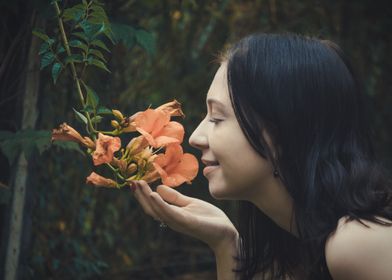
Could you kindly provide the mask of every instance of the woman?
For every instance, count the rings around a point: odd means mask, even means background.
[[[192,236],[207,243],[215,253],[218,279],[312,279],[359,280],[392,279],[392,190],[384,171],[375,161],[360,90],[349,65],[338,46],[331,42],[291,34],[279,35],[258,34],[244,38],[232,47],[224,57],[207,94],[207,115],[190,137],[189,143],[202,151],[202,162],[207,166],[203,171],[209,182],[209,191],[214,198],[240,200],[238,231],[223,212],[214,206],[198,199],[185,196],[161,184],[154,193],[143,180],[133,184],[136,197],[147,214],[165,223],[175,230]]]

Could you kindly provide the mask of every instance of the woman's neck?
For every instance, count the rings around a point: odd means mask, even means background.
[[[274,177],[269,184],[256,188],[261,191],[257,194],[253,194],[249,200],[251,202],[256,205],[259,209],[271,219],[279,226],[288,232],[298,237],[298,232],[296,226],[293,209],[293,200],[280,180]]]

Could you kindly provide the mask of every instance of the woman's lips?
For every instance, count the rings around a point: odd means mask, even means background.
[[[219,165],[214,165],[210,166],[206,166],[203,170],[203,175],[205,176],[215,170],[219,168]]]

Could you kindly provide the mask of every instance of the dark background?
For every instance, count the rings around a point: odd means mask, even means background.
[[[128,48],[120,44],[111,47],[112,53],[108,55],[110,74],[95,70],[88,74],[88,81],[97,91],[103,103],[110,108],[116,108],[128,114],[145,109],[151,104],[155,107],[174,98],[182,103],[186,117],[182,122],[186,130],[184,149],[199,157],[199,152],[187,145],[187,139],[205,114],[205,96],[218,65],[213,62],[217,54],[231,43],[252,32],[293,32],[335,41],[347,54],[360,78],[367,100],[377,153],[388,168],[392,168],[392,149],[390,144],[392,135],[392,69],[391,48],[392,12],[388,1],[362,0],[352,1],[268,0],[246,1],[184,1],[149,1],[113,0],[104,2],[106,11],[111,21],[145,29],[155,37],[155,51],[148,52],[136,44]],[[28,175],[20,261],[18,273],[20,279],[215,279],[215,267],[213,255],[203,243],[166,229],[161,231],[157,222],[145,215],[128,189],[118,190],[98,189],[84,185],[85,177],[93,170],[90,160],[78,153],[54,147],[28,158]],[[51,6],[45,1],[18,1],[0,3],[0,129],[15,132],[21,129],[23,110],[35,108],[38,117],[34,129],[49,130],[65,121],[80,129],[71,110],[78,102],[70,75],[62,75],[54,87],[47,69],[39,72],[38,104],[23,104],[24,95],[29,86],[25,79],[28,72],[27,63],[33,58],[29,53],[32,39],[31,30],[38,25],[53,31],[56,25],[51,16]],[[3,152],[0,156],[1,268],[5,261],[9,227],[10,206],[14,191],[15,171],[19,166],[9,163]],[[233,217],[235,206],[230,202],[213,201],[208,194],[206,179],[200,174],[192,185],[183,185],[178,189],[183,193],[208,200],[222,207]],[[63,5],[71,5],[77,1],[64,1]]]

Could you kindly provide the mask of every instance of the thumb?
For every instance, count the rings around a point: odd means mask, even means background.
[[[188,205],[191,202],[192,198],[184,195],[180,193],[172,188],[164,185],[160,185],[157,187],[157,191],[162,198],[167,202],[175,205],[181,207]]]

